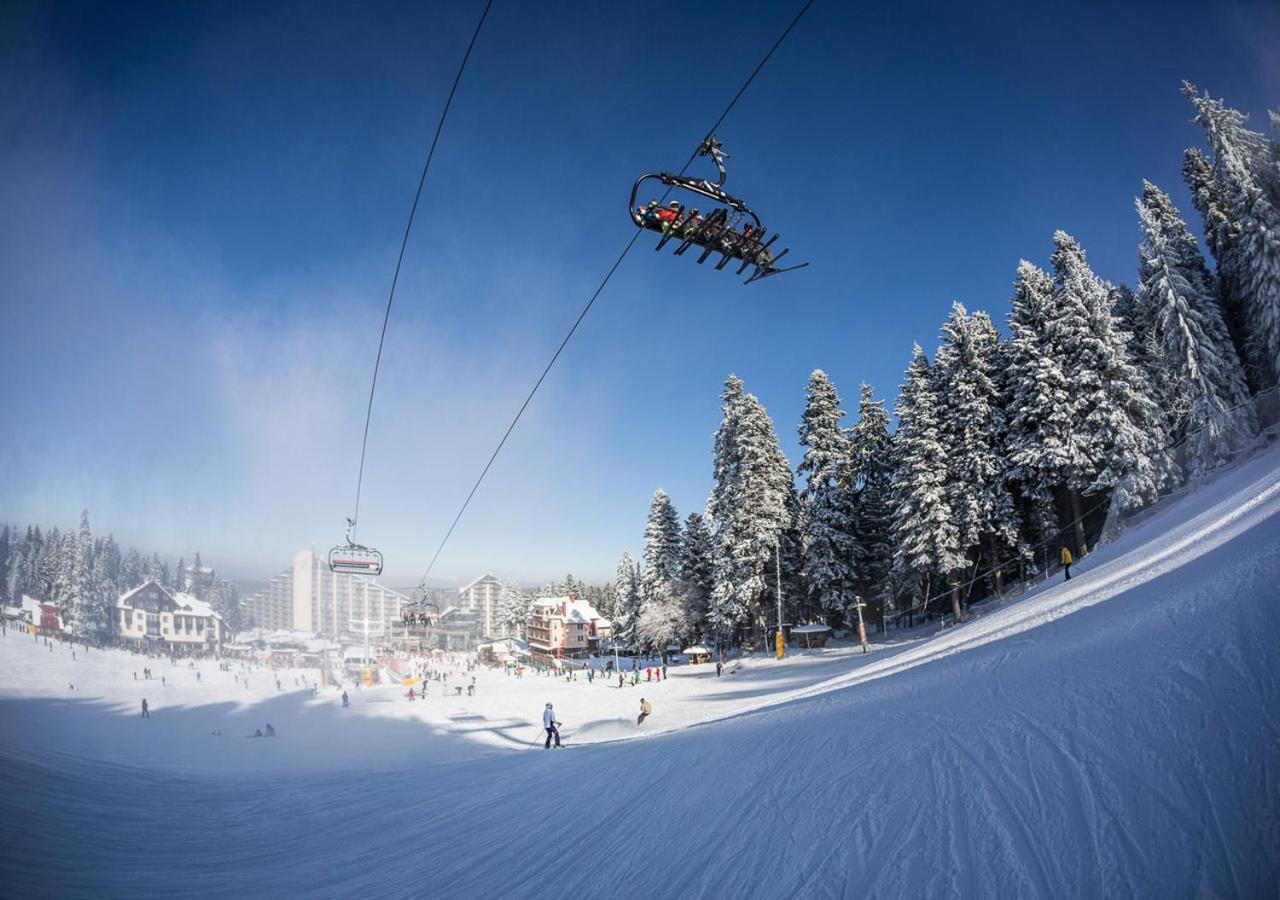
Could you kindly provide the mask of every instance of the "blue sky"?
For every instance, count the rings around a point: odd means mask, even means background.
[[[0,14],[0,216],[6,430],[0,441],[0,519],[68,524],[87,506],[97,529],[174,557],[195,552],[239,578],[283,569],[292,550],[335,543],[351,506],[362,415],[386,290],[426,145],[481,3],[437,4],[173,4],[7,4]],[[1179,176],[1182,149],[1200,140],[1178,86],[1186,77],[1250,114],[1259,129],[1280,95],[1280,12],[1268,4],[1045,4],[1008,13],[1007,5],[885,4],[866,9],[819,0],[718,133],[731,154],[728,182],[811,268],[754,286],[638,244],[547,381],[436,567],[442,583],[494,570],[529,581],[566,572],[608,579],[623,548],[638,553],[649,495],[665,486],[683,515],[705,503],[721,382],[733,371],[765,402],[791,458],[808,372],[823,367],[850,402],[864,379],[891,403],[914,340],[930,351],[952,300],[1003,317],[1017,260],[1046,261],[1055,228],[1074,233],[1104,277],[1131,282],[1138,236],[1133,200],[1145,176],[1169,190],[1197,227]],[[472,57],[429,177],[392,317],[370,437],[361,537],[385,549],[392,584],[416,580],[501,432],[570,322],[631,233],[623,205],[638,173],[678,167],[794,11],[794,4],[498,3]]]

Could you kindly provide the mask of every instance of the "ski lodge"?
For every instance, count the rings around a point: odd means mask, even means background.
[[[114,633],[122,642],[146,650],[155,650],[183,654],[215,653],[228,635],[225,623],[209,604],[190,594],[170,591],[153,578],[117,598],[112,619]]]
[[[556,659],[598,649],[600,642],[609,638],[611,631],[611,622],[605,618],[590,604],[571,595],[557,598],[541,598],[533,601],[530,609],[527,631],[529,649],[532,656],[538,659]]]

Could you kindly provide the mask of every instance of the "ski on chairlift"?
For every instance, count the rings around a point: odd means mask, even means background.
[[[351,537],[355,522],[348,518],[347,523],[347,543],[333,547],[328,553],[328,565],[331,572],[377,576],[381,574],[383,567],[383,558],[381,553],[376,549],[354,543]]]
[[[728,156],[712,134],[698,149],[698,156],[710,156],[718,168],[720,178],[715,182],[666,172],[642,175],[634,184],[629,205],[630,218],[637,227],[662,235],[655,249],[660,251],[669,243],[675,243],[674,255],[682,255],[693,246],[701,251],[696,261],[702,265],[714,252],[721,255],[714,268],[722,269],[731,262],[738,264],[737,275],[754,266],[745,285],[772,275],[805,267],[808,262],[782,267],[776,265],[789,251],[790,247],[775,253],[772,246],[778,237],[777,232],[770,237],[758,216],[741,200],[726,193],[723,188],[727,176],[724,161]],[[641,184],[651,178],[671,188],[678,188],[712,200],[712,208],[706,211],[672,200],[664,206],[654,199],[643,205],[636,205]]]

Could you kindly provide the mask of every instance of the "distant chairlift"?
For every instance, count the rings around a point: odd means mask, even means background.
[[[376,576],[380,575],[383,569],[383,556],[378,550],[354,543],[352,533],[355,524],[352,519],[347,519],[347,543],[333,547],[328,553],[328,566],[332,572]]]
[[[703,263],[714,253],[721,254],[715,269],[722,269],[731,262],[738,263],[737,275],[754,266],[744,284],[748,284],[769,276],[806,267],[808,262],[779,268],[777,262],[790,251],[787,247],[775,253],[772,246],[778,237],[776,233],[770,237],[757,215],[741,200],[726,193],[723,188],[727,176],[724,161],[727,157],[714,137],[710,135],[699,148],[698,155],[711,156],[720,174],[717,182],[668,173],[642,175],[634,184],[629,203],[630,218],[637,227],[660,234],[661,238],[655,249],[660,251],[669,243],[675,243],[674,255],[682,255],[692,246],[701,250],[696,262]],[[640,184],[651,179],[659,181],[670,189],[679,188],[711,200],[715,207],[704,214],[675,200],[661,207],[655,199],[643,206],[637,205]]]

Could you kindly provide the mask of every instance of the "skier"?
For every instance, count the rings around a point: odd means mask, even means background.
[[[637,720],[637,726],[641,725],[648,716],[652,714],[652,705],[645,699],[641,697],[640,704],[640,713]]]
[[[345,689],[342,694],[342,702],[343,708],[349,708],[349,698],[348,694]]]
[[[543,749],[551,749],[553,736],[556,748],[561,746],[558,728],[560,723],[555,720],[552,703],[548,702],[545,707],[543,717],[543,722],[547,735],[546,742]]]
[[[272,737],[276,736],[276,731],[270,723],[267,723],[265,730],[265,737]]]
[[[142,715],[143,718],[150,718],[149,707],[147,700],[143,698],[141,703]]]
[[[618,675],[619,686],[620,690],[624,685],[624,676],[620,669]]]
[[[723,668],[723,663],[717,659],[716,666],[716,673],[717,677],[721,676]]]
[[[1069,548],[1064,544],[1060,551],[1060,562],[1064,568],[1065,580],[1071,580],[1070,567],[1073,561],[1073,557]]]

